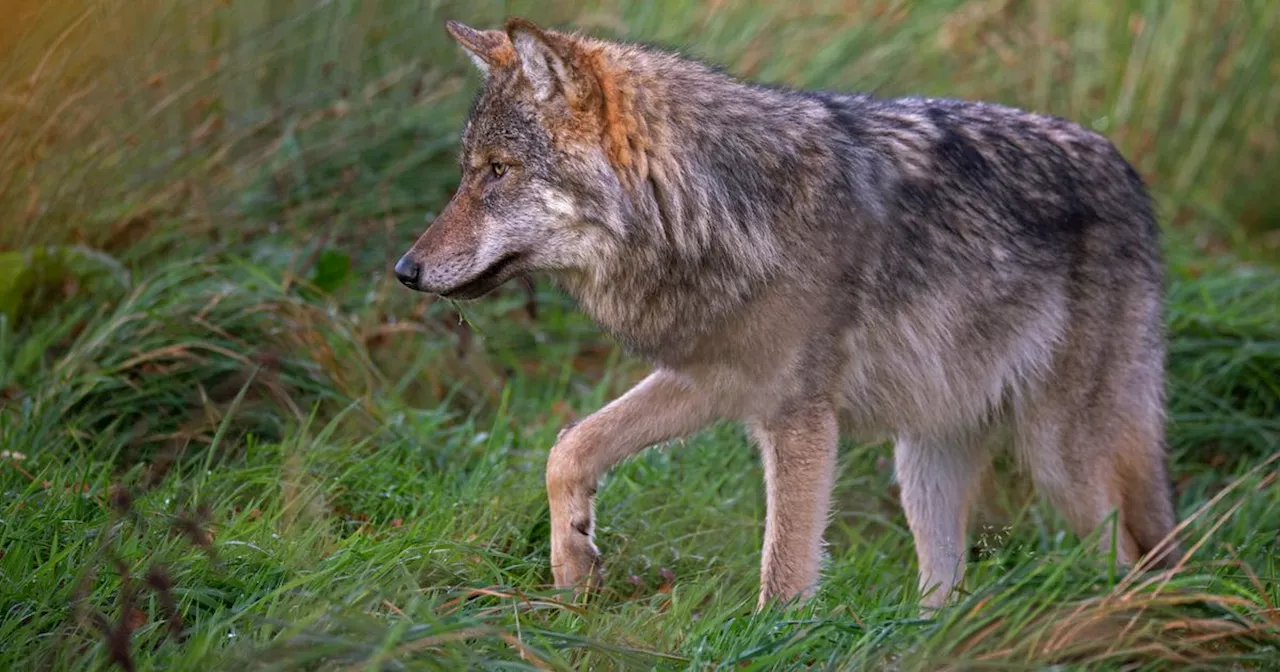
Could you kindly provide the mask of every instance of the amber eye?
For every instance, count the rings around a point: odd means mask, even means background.
[[[500,162],[492,162],[490,165],[493,175],[499,178],[505,175],[508,169],[507,165]]]

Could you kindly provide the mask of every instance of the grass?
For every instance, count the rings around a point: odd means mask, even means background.
[[[0,40],[0,422],[0,668],[9,669],[847,668],[1272,667],[1280,656],[1280,471],[1280,210],[1277,206],[1280,48],[1280,9],[1269,2],[834,1],[769,8],[734,2],[264,2],[28,0],[12,4]],[[1069,116],[1112,136],[1150,182],[1161,207],[1169,266],[1169,425],[1178,509],[1197,550],[1177,572],[1124,576],[1070,534],[1050,509],[1014,497],[975,533],[967,596],[934,619],[917,618],[913,552],[882,446],[843,445],[824,583],[816,598],[798,610],[753,613],[764,507],[759,462],[739,428],[723,425],[638,457],[613,472],[600,492],[598,541],[607,558],[604,593],[581,603],[551,590],[542,462],[560,427],[618,394],[644,373],[550,287],[513,285],[465,309],[398,289],[387,269],[456,184],[455,140],[477,78],[441,27],[445,17],[491,26],[510,14],[677,46],[754,78],[793,85],[985,98]]]

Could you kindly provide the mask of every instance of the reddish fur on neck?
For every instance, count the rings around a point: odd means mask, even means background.
[[[634,167],[638,158],[635,154],[644,150],[640,121],[635,114],[632,97],[622,74],[609,63],[603,50],[594,50],[585,60],[585,64],[598,82],[602,100],[601,109],[602,132],[601,137],[604,149],[613,167],[620,172],[625,172]]]

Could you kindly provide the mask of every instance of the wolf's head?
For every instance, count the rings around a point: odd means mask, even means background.
[[[450,20],[446,29],[482,71],[485,81],[462,134],[461,183],[449,204],[394,267],[397,277],[409,288],[455,299],[476,299],[515,276],[538,270],[590,273],[601,252],[619,232],[622,187],[611,156],[609,118],[617,93],[598,42],[542,29],[523,19],[510,19],[503,30],[480,31]]]

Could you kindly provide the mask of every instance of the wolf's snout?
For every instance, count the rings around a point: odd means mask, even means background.
[[[418,262],[412,259],[409,255],[404,255],[397,263],[394,268],[396,276],[402,284],[411,289],[417,290],[422,268]]]

